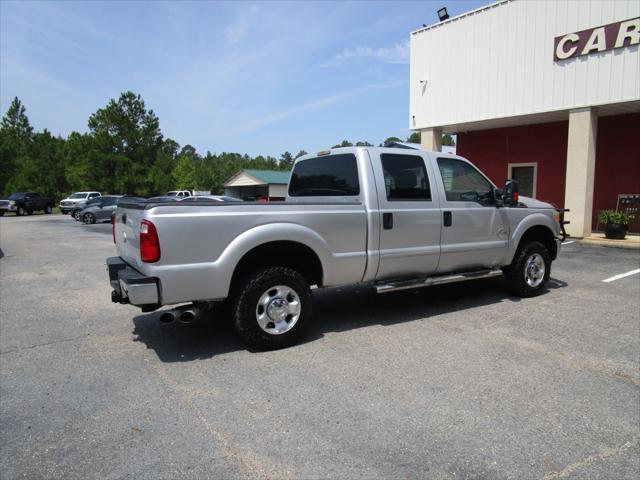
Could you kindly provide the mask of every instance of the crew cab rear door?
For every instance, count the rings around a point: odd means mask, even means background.
[[[506,209],[496,207],[493,184],[471,163],[459,157],[433,154],[435,159],[434,169],[438,169],[437,179],[442,211],[442,229],[441,254],[438,272],[443,273],[470,269],[494,267],[500,266],[507,249],[509,234],[509,224]]]
[[[436,192],[432,167],[425,154],[414,150],[399,153],[397,149],[372,153],[372,161],[379,199],[380,229],[379,265],[376,278],[380,279],[427,275],[436,272],[440,255],[440,206]]]

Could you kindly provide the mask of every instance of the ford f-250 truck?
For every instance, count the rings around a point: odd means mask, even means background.
[[[162,311],[160,321],[192,321],[202,310],[219,301],[229,301],[234,323],[243,340],[260,349],[279,348],[295,344],[313,318],[311,286],[328,287],[364,282],[371,283],[378,293],[502,275],[513,292],[523,297],[539,294],[549,278],[552,261],[557,257],[564,234],[562,213],[550,204],[518,196],[516,182],[507,180],[503,189],[499,189],[466,159],[445,153],[403,150],[397,148],[337,148],[299,158],[294,164],[285,203],[243,203],[197,202],[154,203],[138,199],[121,199],[113,219],[113,234],[118,256],[107,259],[113,301],[136,305],[149,312],[164,305],[191,304],[177,309]]]

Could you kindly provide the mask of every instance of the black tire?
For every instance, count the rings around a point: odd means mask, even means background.
[[[530,297],[538,295],[545,290],[545,286],[550,277],[551,269],[551,257],[547,249],[542,243],[535,241],[531,241],[519,247],[510,266],[503,269],[505,279],[507,286],[512,293],[521,297]],[[541,282],[537,283],[538,280],[530,279],[534,284],[530,284],[527,280],[528,270],[533,268],[534,271],[529,273],[529,275],[536,275],[542,274]],[[544,263],[544,272],[540,272],[538,268],[534,264],[532,267],[532,260],[536,260],[536,256]]]
[[[52,207],[48,205],[47,205],[44,210],[44,213],[47,214],[51,214],[52,212]]]
[[[96,220],[94,215],[93,214],[88,212],[89,213],[85,213],[82,218],[83,223],[88,224],[95,224]]]
[[[27,210],[27,215],[31,215],[33,214],[33,210]]]
[[[5,212],[4,210],[0,210],[0,217],[4,216]]]
[[[313,316],[311,291],[308,283],[304,277],[294,270],[286,267],[269,267],[257,271],[246,277],[234,300],[232,308],[232,316],[234,324],[241,338],[254,348],[262,350],[273,350],[288,347],[298,342],[311,322]],[[271,333],[261,327],[258,321],[259,300],[267,294],[271,288],[277,286],[283,286],[291,288],[297,296],[300,306],[298,317],[290,329],[281,334]],[[274,323],[270,322],[275,327]]]
[[[18,207],[18,209],[16,211],[16,216],[23,216],[27,214],[27,211],[22,207]]]

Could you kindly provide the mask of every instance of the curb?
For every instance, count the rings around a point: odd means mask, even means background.
[[[585,238],[581,239],[574,239],[579,243],[587,245],[593,245],[606,247],[613,248],[630,249],[635,250],[640,250],[640,242],[620,240],[598,239],[594,239]]]

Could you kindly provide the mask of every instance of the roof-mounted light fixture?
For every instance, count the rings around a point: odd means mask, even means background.
[[[444,21],[450,18],[449,13],[448,15],[447,8],[445,7],[443,7],[437,10],[437,12],[438,16],[440,21]]]

